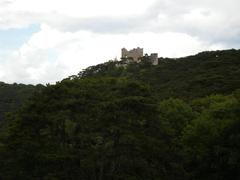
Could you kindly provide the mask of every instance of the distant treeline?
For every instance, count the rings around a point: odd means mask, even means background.
[[[2,121],[4,117],[7,112],[16,110],[19,106],[31,96],[35,90],[39,90],[44,87],[41,85],[40,84],[36,86],[32,85],[19,84],[13,83],[15,84],[9,84],[2,82],[0,82],[0,122]]]

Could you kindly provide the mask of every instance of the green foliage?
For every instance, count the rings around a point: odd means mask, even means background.
[[[240,122],[239,118],[240,112],[240,105],[236,98],[232,96],[228,96],[222,97],[217,96],[215,97],[209,97],[201,100],[200,103],[207,105],[201,112],[197,118],[187,125],[184,131],[182,139],[183,143],[183,147],[186,154],[187,160],[187,166],[192,175],[193,179],[239,179],[240,177],[239,169],[240,167],[240,145],[239,141],[240,133]]]
[[[16,110],[17,108],[31,96],[35,90],[39,90],[43,88],[43,86],[41,85],[33,86],[33,85],[15,84],[17,83],[12,84],[8,84],[1,82],[0,83],[0,120],[1,122],[4,118],[5,113]]]
[[[21,180],[40,179],[46,180],[63,179],[103,180],[113,179],[119,180],[126,179],[135,180],[139,179],[160,180],[223,180],[227,179],[231,180],[240,179],[240,89],[240,60],[240,50],[229,50],[225,51],[205,52],[196,55],[178,59],[160,58],[160,65],[152,66],[148,56],[143,57],[141,63],[131,63],[125,66],[124,61],[120,62],[110,61],[106,63],[90,67],[75,76],[71,76],[53,85],[48,85],[44,88],[31,86],[0,84],[0,94],[3,98],[0,103],[1,116],[4,112],[15,109],[26,99],[33,95],[24,105],[15,112],[8,113],[6,121],[1,124],[0,135],[0,179],[8,180],[17,179]],[[122,63],[118,67],[116,63]]]
[[[168,130],[168,132],[172,132],[172,135],[170,136],[178,138],[180,136],[183,129],[194,117],[194,114],[191,107],[180,99],[169,99],[167,100],[161,101],[159,107],[159,115],[161,119],[164,124],[163,126],[168,127],[172,130]]]
[[[78,78],[91,77],[127,77],[131,79],[139,80],[152,86],[156,95],[157,95],[159,99],[178,98],[188,100],[196,98],[203,97],[213,94],[230,94],[235,90],[240,88],[240,50],[236,50],[231,50],[217,51],[207,52],[203,52],[196,55],[177,59],[163,58],[159,58],[159,65],[153,66],[149,61],[149,57],[143,57],[142,62],[129,64],[126,68],[120,68],[115,65],[119,62],[110,62],[91,67],[79,73]]]
[[[1,175],[5,179],[35,179],[33,178],[46,179],[52,178],[61,179],[136,179],[160,176],[160,174],[165,175],[161,162],[165,154],[161,154],[158,149],[165,146],[160,134],[157,133],[161,131],[158,120],[157,103],[153,100],[149,87],[137,82],[125,79],[120,79],[108,78],[104,79],[64,80],[56,85],[46,87],[40,97],[38,94],[33,97],[32,101],[25,105],[16,115],[12,117],[11,124],[8,128],[8,133],[3,140],[6,144],[1,149],[3,157],[8,157],[9,161],[4,164]]]

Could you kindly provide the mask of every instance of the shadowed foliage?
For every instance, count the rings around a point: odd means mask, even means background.
[[[15,111],[7,114],[6,119],[1,125],[0,134],[0,179],[9,180],[15,179],[24,180],[73,180],[77,179],[90,180],[198,180],[233,180],[240,179],[240,83],[240,50],[227,50],[225,51],[204,52],[196,55],[178,59],[160,58],[158,66],[153,66],[149,61],[149,57],[145,56],[140,63],[131,63],[127,66],[115,65],[122,62],[112,61],[87,68],[75,76],[69,77],[54,85],[40,86],[9,85],[2,83],[0,90],[2,97],[2,113],[15,109],[24,101],[23,105]]]

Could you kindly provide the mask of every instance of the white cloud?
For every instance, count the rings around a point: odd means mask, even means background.
[[[81,0],[43,0],[39,1],[35,0],[16,0],[12,1],[11,10],[16,11],[22,11],[38,13],[42,13],[55,12],[72,16],[83,17],[105,16],[112,15],[116,16],[127,15],[131,15],[143,13],[149,5],[151,5],[155,0],[147,0],[149,1],[141,0],[124,0],[118,1],[114,0],[100,0],[102,1],[94,0],[87,0],[89,1]]]
[[[120,50],[122,47],[133,48],[137,46],[143,47],[146,53],[158,52],[160,56],[178,57],[193,54],[205,50],[239,47],[240,43],[240,17],[238,8],[240,4],[239,0],[199,0],[195,1],[189,0],[103,0],[87,0],[89,1],[78,0],[0,0],[0,29],[20,28],[35,24],[41,25],[41,30],[33,35],[18,49],[16,49],[12,52],[4,52],[0,51],[0,77],[2,81],[11,82],[40,83],[54,82],[63,78],[69,75],[75,74],[83,68],[112,59],[116,56],[120,57]]]
[[[0,28],[20,27],[32,24],[47,24],[52,27],[64,31],[68,31],[75,32],[84,30],[99,33],[120,33],[143,32],[149,31],[154,32],[173,32],[184,33],[208,40],[210,39],[216,43],[216,41],[231,41],[235,39],[239,39],[240,25],[240,17],[238,14],[240,3],[238,0],[199,0],[195,1],[189,0],[128,0],[90,0],[86,1],[80,0],[21,0],[2,1],[7,5],[0,6]]]
[[[113,59],[117,56],[120,57],[120,50],[122,47],[131,48],[138,46],[143,46],[145,49],[145,53],[158,52],[160,56],[167,56],[174,57],[183,56],[195,53],[202,50],[206,50],[210,48],[210,44],[203,42],[196,38],[183,33],[154,33],[150,32],[142,33],[131,33],[126,35],[122,34],[99,34],[82,31],[72,33],[68,32],[62,32],[43,24],[40,31],[32,35],[32,37],[19,49],[11,54],[0,67],[1,71],[0,78],[7,82],[38,83],[53,83],[73,74],[77,74],[82,69],[92,65],[104,62],[108,60]]]

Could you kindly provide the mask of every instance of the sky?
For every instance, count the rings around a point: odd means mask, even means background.
[[[8,83],[42,84],[53,83],[69,76],[76,74],[83,69],[116,58],[120,59],[121,48],[131,49],[136,47],[140,47],[144,48],[144,53],[158,53],[160,57],[181,57],[195,54],[202,51],[219,50],[223,49],[240,48],[240,0],[234,0],[119,0],[0,0],[0,81]]]

